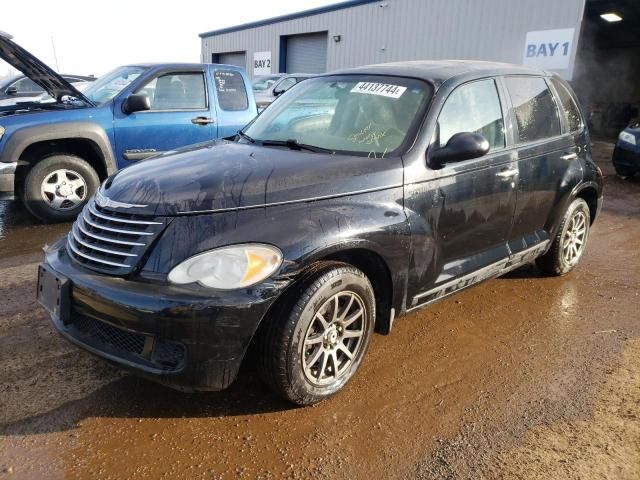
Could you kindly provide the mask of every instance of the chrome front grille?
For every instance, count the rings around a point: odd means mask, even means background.
[[[164,223],[153,217],[115,211],[98,206],[92,198],[77,219],[68,235],[67,244],[67,250],[70,256],[77,262],[88,268],[101,272],[116,275],[125,275],[131,272],[137,265],[148,247],[164,227]]]

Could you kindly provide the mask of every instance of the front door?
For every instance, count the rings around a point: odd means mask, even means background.
[[[407,303],[409,308],[421,305],[461,287],[465,281],[473,283],[478,272],[490,273],[490,269],[508,261],[507,239],[511,228],[516,199],[515,188],[518,173],[515,152],[507,149],[503,111],[495,80],[485,79],[461,85],[449,95],[438,117],[438,123],[431,148],[443,147],[453,135],[460,132],[474,132],[482,135],[490,142],[489,154],[479,158],[445,165],[441,170],[432,171],[430,181],[405,186],[405,207],[412,211],[409,217],[412,224],[413,256]]]
[[[114,111],[116,148],[119,166],[125,166],[158,153],[209,140],[217,136],[217,129],[211,112],[210,103],[207,93],[207,81],[204,69],[186,70],[163,72],[158,74],[134,93],[145,93],[150,99],[151,110],[125,114],[120,107]]]

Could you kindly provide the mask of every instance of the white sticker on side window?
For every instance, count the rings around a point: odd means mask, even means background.
[[[407,87],[400,86],[389,84],[370,82],[359,82],[352,88],[351,92],[356,93],[369,94],[383,96],[398,99],[406,91]]]

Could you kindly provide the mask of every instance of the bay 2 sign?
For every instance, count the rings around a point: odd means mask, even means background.
[[[263,52],[254,52],[253,75],[256,76],[268,75],[271,74],[271,51],[265,51]]]
[[[529,31],[526,36],[523,64],[543,69],[558,70],[569,69],[573,50],[574,36],[575,28],[569,28],[567,29],[561,29],[537,31]]]

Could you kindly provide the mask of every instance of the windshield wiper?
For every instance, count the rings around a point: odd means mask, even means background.
[[[296,139],[289,139],[285,141],[279,140],[265,140],[261,141],[261,145],[266,146],[285,146],[293,150],[305,150],[318,153],[336,153],[332,150],[323,148],[311,145],[299,143]]]
[[[240,137],[250,142],[251,143],[255,143],[255,139],[254,139],[243,131],[244,130],[238,130],[238,132],[237,132]]]

